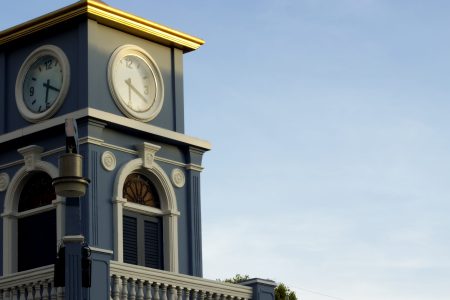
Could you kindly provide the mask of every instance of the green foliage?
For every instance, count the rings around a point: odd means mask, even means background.
[[[249,279],[249,275],[243,275],[237,274],[232,278],[223,280],[228,283],[230,283],[237,284],[241,282],[245,281]]]
[[[275,300],[297,300],[297,297],[294,291],[291,291],[285,284],[281,283],[279,283],[279,284],[275,289]]]
[[[279,283],[274,292],[275,294],[275,300],[298,300],[296,295],[295,292],[290,290],[285,284],[281,283]],[[237,274],[232,278],[223,280],[225,281],[224,282],[236,284],[240,283],[249,279],[250,279],[249,275],[245,275]]]

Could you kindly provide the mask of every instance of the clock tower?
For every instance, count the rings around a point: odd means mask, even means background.
[[[0,33],[0,202],[1,212],[0,299],[175,299],[216,299],[273,299],[273,283],[258,279],[247,284],[254,287],[229,285],[202,279],[202,258],[200,188],[203,154],[212,148],[207,141],[184,134],[183,55],[199,48],[205,42],[198,38],[111,7],[101,1],[83,0]],[[79,150],[83,157],[83,175],[91,181],[85,195],[79,199],[65,198],[56,194],[51,181],[59,176],[58,159],[66,150],[64,124],[67,119],[75,119],[78,125]],[[83,243],[90,254],[92,287],[68,293],[55,282],[54,267],[58,250],[75,241]],[[67,283],[67,274],[81,268],[78,259],[65,259],[66,286],[77,286],[75,282]],[[80,220],[78,228],[73,220]]]

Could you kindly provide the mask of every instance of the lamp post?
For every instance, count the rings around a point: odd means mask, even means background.
[[[82,176],[83,171],[82,168],[83,157],[79,154],[78,133],[77,125],[75,119],[66,119],[65,125],[66,141],[66,152],[59,157],[59,177],[53,179],[53,184],[56,194],[66,198],[65,209],[65,235],[63,239],[63,245],[59,248],[57,261],[55,264],[55,286],[65,286],[65,300],[78,300],[83,299],[82,287],[90,287],[90,261],[87,256],[88,252],[81,230],[81,222],[80,197],[84,196],[90,180]],[[87,266],[89,270],[85,270]]]

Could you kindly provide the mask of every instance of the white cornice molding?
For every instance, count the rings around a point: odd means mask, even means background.
[[[204,150],[211,150],[211,144],[206,141],[173,131],[135,120],[120,116],[110,113],[91,108],[88,108],[88,116],[94,117],[104,121],[108,123],[111,123],[125,127],[132,128],[136,130],[141,131],[145,133],[149,133],[160,137],[190,145],[198,147]]]
[[[43,121],[39,123],[35,124],[1,135],[0,136],[0,143],[7,142],[18,138],[27,136],[34,133],[50,128],[60,125],[65,123],[65,118],[71,118],[78,119],[84,117],[88,115],[88,109],[86,108],[74,112],[57,117]]]
[[[179,143],[186,144],[200,148],[206,151],[211,150],[211,144],[207,141],[203,140],[180,133],[131,119],[92,108],[85,108],[80,110],[34,124],[5,134],[0,135],[0,144],[6,142],[22,137],[63,124],[67,118],[72,118],[77,119],[85,117],[90,117],[95,118],[107,123],[129,128],[139,131],[146,134],[150,134]]]
[[[103,147],[113,150],[122,152],[137,156],[139,155],[138,151],[112,144],[106,143],[102,139],[86,136],[88,137],[81,137],[79,140],[79,144],[92,144]],[[154,160],[160,162],[172,165],[190,170],[194,170],[200,172],[201,172],[205,169],[200,165],[192,164],[187,164],[166,158],[157,156],[155,156]],[[41,153],[41,158],[53,155],[58,153],[62,153],[65,151],[65,147],[63,146],[61,147],[55,148]],[[19,160],[14,161],[1,165],[0,166],[0,171],[15,166],[24,164],[24,158]]]

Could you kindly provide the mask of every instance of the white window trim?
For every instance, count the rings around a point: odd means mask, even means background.
[[[17,222],[18,218],[28,214],[18,213],[18,205],[21,191],[25,183],[26,178],[32,171],[42,171],[47,173],[50,177],[54,178],[58,176],[59,172],[57,167],[50,163],[43,161],[39,158],[31,164],[27,164],[25,165],[17,171],[12,179],[5,195],[5,200],[3,213],[1,216],[3,219],[3,276],[16,273],[18,269],[18,233]],[[56,209],[57,237],[58,245],[64,235],[64,210],[65,198],[59,196],[52,202],[52,206]],[[48,210],[50,206],[46,206],[32,211],[31,213],[38,211]]]
[[[178,217],[179,215],[175,193],[169,178],[162,168],[154,161],[150,165],[146,159],[144,154],[142,158],[138,158],[130,161],[121,167],[115,179],[113,195],[114,231],[115,242],[114,243],[114,259],[119,262],[123,263],[123,211],[124,209],[149,215],[157,216],[161,216],[163,220],[163,234],[164,256],[164,270],[174,272],[178,272]],[[126,178],[132,173],[140,173],[150,178],[157,189],[161,204],[161,209],[156,209],[128,202],[123,196],[123,188]]]

